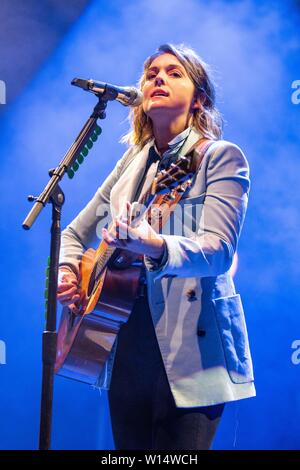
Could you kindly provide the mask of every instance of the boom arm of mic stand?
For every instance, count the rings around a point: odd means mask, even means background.
[[[72,166],[76,160],[77,156],[85,145],[85,144],[94,131],[97,124],[97,119],[105,119],[105,109],[107,105],[107,100],[102,98],[104,96],[98,96],[99,100],[94,109],[92,114],[85,124],[75,140],[58,166],[52,173],[51,179],[49,181],[41,194],[36,198],[33,199],[37,200],[25,219],[22,225],[25,230],[29,230],[37,218],[43,208],[49,201],[51,195],[57,185],[64,175]]]

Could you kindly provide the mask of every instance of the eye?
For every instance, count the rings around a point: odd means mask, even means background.
[[[176,71],[173,71],[169,74],[175,77],[181,77],[182,76],[180,72]]]
[[[149,80],[153,79],[154,77],[155,79],[155,73],[151,72],[152,73],[148,73],[146,76],[146,79]]]

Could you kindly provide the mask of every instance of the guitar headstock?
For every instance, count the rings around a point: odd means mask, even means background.
[[[171,163],[170,167],[166,170],[161,170],[154,180],[151,189],[151,195],[162,195],[167,193],[171,193],[175,190],[180,192],[184,192],[191,185],[193,174],[194,174],[192,166],[192,155],[187,155],[185,156],[179,156],[175,163]]]
[[[175,163],[171,163],[170,167],[166,170],[161,170],[154,179],[151,187],[135,207],[134,205],[130,218],[133,227],[139,220],[151,207],[153,203],[161,205],[165,203],[169,205],[175,203],[187,189],[191,186],[195,172],[195,165],[192,152],[185,156],[179,156]]]

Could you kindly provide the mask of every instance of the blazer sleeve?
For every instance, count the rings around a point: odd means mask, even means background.
[[[121,174],[134,152],[134,148],[130,147],[118,161],[114,169],[98,189],[93,197],[87,205],[69,225],[62,232],[59,265],[69,266],[78,276],[79,272],[79,265],[84,251],[95,244],[100,238],[97,232],[98,224],[102,222],[111,220],[110,205],[110,193],[112,188],[119,178]]]
[[[250,184],[249,175],[249,166],[245,156],[239,147],[232,143],[225,141],[217,141],[207,150],[207,160],[205,176],[206,184],[205,195],[200,217],[197,221],[197,229],[194,234],[189,237],[176,235],[161,235],[165,240],[166,254],[163,258],[162,263],[158,264],[150,257],[145,256],[144,261],[147,269],[155,272],[157,278],[165,276],[196,277],[216,276],[225,272],[230,268],[243,224],[247,207]]]

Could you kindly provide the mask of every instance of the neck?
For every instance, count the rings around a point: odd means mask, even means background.
[[[164,121],[156,121],[158,120],[153,121],[153,131],[155,139],[156,146],[160,153],[163,153],[168,147],[168,143],[176,136],[185,130],[190,124],[189,120],[184,117],[180,116],[176,119],[168,122]]]

